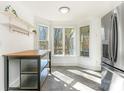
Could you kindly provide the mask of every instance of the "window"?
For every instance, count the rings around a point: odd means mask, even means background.
[[[74,29],[72,28],[65,28],[65,55],[73,55],[74,53]]]
[[[89,26],[83,26],[85,27],[80,27],[80,56],[89,56]]]
[[[39,37],[39,42],[38,40],[39,45],[39,49],[43,49],[44,50],[48,49],[48,27],[46,26],[39,26],[39,35],[38,33]]]
[[[61,28],[54,28],[54,54],[63,54],[63,32],[62,34],[63,29]]]
[[[54,54],[57,55],[74,55],[74,41],[75,37],[74,28],[54,28]]]

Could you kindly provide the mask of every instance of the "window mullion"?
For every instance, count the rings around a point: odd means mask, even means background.
[[[49,35],[50,31],[49,27],[48,26],[47,38],[47,44],[48,42],[47,46],[49,50],[50,48],[50,41],[49,43],[50,33]]]
[[[52,35],[52,49],[53,55],[55,55],[54,52],[54,47],[55,49],[54,42],[55,42],[54,38],[54,34],[55,32],[53,28]]]
[[[63,28],[63,55],[65,55],[65,28]]]

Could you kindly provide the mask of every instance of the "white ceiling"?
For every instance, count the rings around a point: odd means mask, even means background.
[[[31,12],[35,14],[35,16],[36,16],[47,19],[53,21],[81,21],[90,19],[90,18],[102,16],[112,9],[114,7],[119,3],[121,2],[111,1],[101,1],[103,2],[95,1],[58,1],[60,2],[54,1],[27,1],[25,2],[23,1],[20,3],[27,7],[28,7],[30,11],[31,9]],[[70,12],[67,14],[62,14],[57,10],[62,6],[68,6],[70,8]]]

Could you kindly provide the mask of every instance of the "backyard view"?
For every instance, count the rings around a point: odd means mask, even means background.
[[[72,28],[54,28],[54,54],[56,54],[60,55],[64,53],[66,55],[73,55],[74,53],[74,40],[75,36],[74,29]]]

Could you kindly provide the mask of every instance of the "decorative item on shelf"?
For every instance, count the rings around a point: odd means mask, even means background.
[[[12,12],[15,16],[16,15],[17,18],[17,14],[15,10],[13,8]]]
[[[9,12],[10,12],[16,16],[17,18],[18,16],[16,12],[15,9],[12,8],[11,5],[7,5],[9,6],[6,6],[4,11]]]
[[[9,10],[11,6],[9,5],[5,7],[5,11],[8,11]]]
[[[29,36],[29,32],[19,30],[15,29],[12,29],[13,32],[16,32]]]
[[[37,31],[36,30],[32,30],[32,33],[33,31],[36,35]]]
[[[4,14],[3,15],[8,17],[9,21],[5,22],[2,22],[2,24],[8,27],[9,27],[10,31],[16,32],[29,36],[31,31],[31,33],[34,32],[35,32],[36,35],[35,27],[31,24],[19,16],[18,16],[16,11],[11,5],[7,5],[4,10],[5,11],[0,11],[0,14]]]
[[[12,5],[7,5],[9,6],[6,6],[4,11],[9,11],[11,6]]]

